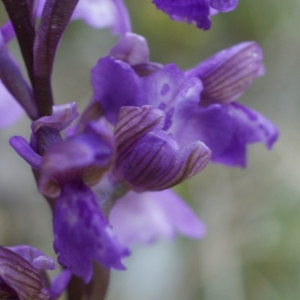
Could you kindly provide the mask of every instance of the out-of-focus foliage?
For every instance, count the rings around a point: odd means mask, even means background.
[[[298,300],[300,296],[300,120],[300,34],[297,29],[300,25],[299,12],[300,2],[295,0],[241,0],[237,9],[233,12],[214,16],[211,31],[203,32],[191,25],[172,21],[147,0],[125,0],[129,7],[134,31],[148,38],[152,61],[164,63],[174,62],[184,69],[191,67],[216,52],[244,40],[258,40],[265,53],[266,76],[258,79],[239,101],[259,111],[279,126],[281,136],[273,151],[269,152],[261,145],[254,145],[249,148],[248,168],[244,170],[225,168],[219,165],[211,165],[199,175],[180,186],[177,190],[207,223],[208,237],[201,241],[178,240],[173,244],[161,242],[150,248],[134,247],[132,257],[127,260],[127,272],[113,273],[108,300],[258,300]],[[51,256],[51,215],[44,200],[37,194],[33,178],[28,175],[30,169],[6,144],[10,135],[30,136],[29,122],[25,119],[13,127],[0,133],[0,245],[29,243]],[[100,56],[104,56],[116,40],[108,31],[97,31],[80,22],[71,23],[60,46],[55,65],[53,81],[56,102],[80,101],[80,108],[85,106],[91,95],[89,80],[89,70]],[[11,48],[14,54],[20,58],[16,42],[12,42]],[[5,12],[0,2],[0,19],[5,21]]]

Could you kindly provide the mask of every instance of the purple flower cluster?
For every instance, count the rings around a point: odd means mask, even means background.
[[[51,285],[44,282],[38,270],[53,269],[52,262],[36,249],[20,247],[12,249],[0,248],[0,294],[21,299],[56,299],[67,286],[72,275],[82,278],[86,285],[91,282],[96,263],[106,268],[125,269],[122,260],[130,254],[129,247],[135,243],[150,243],[161,237],[172,239],[178,233],[191,238],[202,238],[205,234],[205,225],[183,201],[170,188],[201,172],[210,161],[230,166],[246,167],[246,145],[257,142],[264,143],[270,150],[278,136],[277,128],[267,119],[257,112],[236,102],[255,79],[264,73],[262,50],[256,42],[244,42],[222,51],[186,71],[181,70],[174,64],[163,65],[150,61],[148,45],[145,38],[131,32],[130,20],[122,0],[43,0],[30,2],[2,0],[11,20],[0,30],[0,126],[4,127],[14,122],[25,111],[32,120],[30,142],[19,136],[12,137],[9,142],[15,150],[33,169],[39,190],[45,196],[53,211],[54,249],[64,270]],[[80,116],[75,103],[54,106],[51,84],[51,74],[57,46],[69,20],[83,19],[88,24],[98,28],[109,27],[119,35],[119,40],[106,57],[100,58],[91,71],[93,98]],[[189,1],[153,0],[157,7],[170,15],[173,19],[194,22],[202,29],[210,28],[210,15],[217,11],[226,12],[235,8],[238,0],[205,0]],[[6,45],[16,34],[28,73],[30,84],[25,80],[17,63],[10,53]],[[35,28],[35,16],[41,19],[39,26]],[[13,261],[21,266],[16,271],[12,266]]]

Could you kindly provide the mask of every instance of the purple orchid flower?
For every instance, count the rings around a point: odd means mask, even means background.
[[[103,28],[110,27],[115,34],[119,34],[121,35],[131,30],[130,19],[126,8],[122,0],[80,0],[77,5],[70,20],[76,20],[81,19],[85,22],[90,26],[97,28]],[[37,11],[37,15],[41,18],[42,13],[46,0],[40,0]]]
[[[124,60],[120,61],[109,58],[101,59],[92,71],[92,82],[94,89],[94,97],[100,104],[108,120],[115,125],[117,118],[117,114],[121,107],[131,105],[139,107],[146,104],[163,110],[166,114],[164,129],[173,134],[178,144],[183,145],[199,140],[205,143],[212,151],[211,161],[227,165],[246,167],[246,146],[251,143],[263,142],[270,150],[278,137],[278,131],[275,125],[257,112],[235,102],[238,97],[249,87],[256,78],[264,73],[262,50],[256,42],[244,42],[220,52],[183,74],[175,65],[168,65],[164,67],[158,64],[149,62],[149,52],[145,40],[132,33],[127,33],[109,53],[111,56]],[[110,86],[113,79],[118,79],[118,87]]]
[[[42,277],[41,274],[46,270],[51,270],[55,269],[55,265],[53,261],[50,257],[44,255],[42,252],[35,248],[23,245],[24,246],[17,246],[5,248],[0,245],[0,294],[2,298],[26,300],[31,299],[41,299],[39,300],[49,299],[49,291],[43,279],[47,275],[44,273]],[[52,290],[57,290],[59,289],[52,285]]]
[[[206,165],[210,157],[210,150],[200,141],[196,140],[183,144],[179,144],[175,136],[168,131],[172,124],[172,117],[177,106],[180,102],[189,101],[189,99],[198,98],[201,88],[201,81],[197,78],[188,78],[173,63],[149,76],[140,78],[128,64],[107,57],[99,60],[96,66],[92,71],[92,84],[94,88],[94,98],[101,106],[108,121],[115,126],[115,137],[117,149],[117,159],[115,167],[115,175],[123,180],[133,189],[137,191],[154,190],[162,190],[172,186],[184,180],[201,171]],[[116,88],[114,81],[119,83]]]
[[[168,14],[173,19],[177,21],[186,21],[189,23],[196,23],[197,27],[206,30],[210,29],[211,23],[210,16],[214,14],[219,11],[222,12],[228,12],[236,8],[239,0],[152,0],[156,7],[161,10]]]
[[[21,137],[13,137],[10,141],[12,146],[33,168],[39,172],[39,188],[42,194],[51,199],[58,198],[55,205],[53,222],[54,230],[54,247],[58,255],[58,262],[66,267],[74,274],[83,278],[86,283],[90,282],[93,272],[93,260],[107,267],[112,267],[118,269],[124,269],[120,259],[130,254],[128,250],[119,244],[114,235],[111,228],[106,220],[103,212],[98,205],[96,197],[89,187],[99,180],[111,164],[113,151],[111,144],[101,136],[101,129],[97,123],[89,123],[82,132],[75,132],[63,141],[58,132],[69,126],[78,115],[75,103],[52,108],[54,115],[43,117],[32,123],[32,134],[30,145]]]

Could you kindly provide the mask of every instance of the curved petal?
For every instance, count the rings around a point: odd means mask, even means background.
[[[0,246],[0,277],[6,284],[10,288],[9,291],[10,293],[15,291],[17,295],[19,300],[26,300],[30,299],[45,300],[49,298],[48,292],[44,286],[43,281],[36,269],[27,261],[19,255],[11,250],[4,248]],[[8,295],[8,297],[15,296],[10,299],[15,299],[16,295]],[[6,292],[5,288],[4,291],[0,291],[1,294]],[[3,298],[7,298],[5,294]]]
[[[186,76],[197,76],[203,83],[203,90],[201,94],[201,100],[200,105],[205,106],[216,103],[224,104],[229,103],[237,99],[252,84],[256,77],[263,75],[264,71],[263,62],[263,55],[262,50],[256,42],[244,42],[224,50],[214,55],[190,70],[186,71]]]
[[[120,108],[123,106],[140,106],[146,103],[144,99],[143,100],[140,79],[136,73],[131,68],[128,64],[120,61],[115,61],[113,58],[107,57],[99,60],[96,66],[92,70],[91,78],[94,94],[94,100],[100,103],[106,117],[113,125],[116,125]]]
[[[149,50],[147,40],[143,37],[137,34],[132,33],[128,32],[122,36],[116,45],[109,51],[108,55],[113,57],[118,60],[122,60],[132,66],[134,65],[141,64],[149,62]]]
[[[129,254],[127,249],[119,245],[113,234],[111,229],[101,212],[95,198],[94,194],[85,186],[80,182],[73,182],[64,184],[61,195],[58,200],[54,215],[54,246],[55,250],[58,254],[58,262],[69,269],[76,275],[83,278],[86,283],[90,282],[93,272],[93,260],[105,266],[120,269],[124,269],[120,259]]]
[[[63,105],[53,106],[52,116],[45,116],[40,118],[32,123],[31,128],[34,133],[37,132],[37,131],[40,127],[45,126],[51,127],[58,130],[59,131],[61,131],[67,127],[78,117],[77,105],[75,102],[71,102],[73,103],[61,104]]]
[[[177,194],[170,190],[165,190],[160,192],[147,192],[139,194],[132,192],[128,193],[116,202],[111,211],[109,219],[115,233],[122,244],[128,246],[134,243],[143,243],[147,244],[153,242],[159,238],[173,239],[177,233],[181,234],[190,238],[202,238],[205,234],[205,225],[185,203],[181,200]]]
[[[41,166],[42,161],[42,157],[33,150],[26,140],[22,137],[19,136],[15,136],[11,138],[9,142],[12,147],[27,163],[31,165],[31,166],[34,170],[39,171]]]
[[[21,246],[6,247],[16,253],[25,259],[34,267],[38,270],[54,270],[56,267],[54,262],[52,258],[46,255],[36,248],[26,245],[19,245]]]
[[[195,141],[182,148],[180,148],[173,136],[162,130],[164,113],[159,109],[152,108],[151,106],[142,106],[141,108],[137,107],[122,107],[115,137],[117,149],[117,157],[115,169],[115,175],[124,180],[129,184],[131,188],[137,191],[154,190],[161,190],[175,185],[199,172],[205,167],[209,160],[210,156],[210,151],[204,144],[199,141]]]

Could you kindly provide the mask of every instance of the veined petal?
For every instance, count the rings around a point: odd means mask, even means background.
[[[68,178],[85,176],[87,180],[94,182],[90,177],[97,176],[99,180],[103,173],[110,164],[112,158],[113,150],[107,142],[97,135],[92,133],[83,133],[81,134],[75,135],[60,143],[53,145],[46,153],[43,158],[41,170],[41,174],[39,184],[39,188],[42,194],[52,198],[57,197],[59,194],[60,190],[57,185],[55,186],[53,180],[62,183]],[[88,167],[88,171],[90,178],[85,171]]]
[[[119,245],[113,234],[111,229],[101,212],[97,203],[94,194],[79,181],[64,185],[60,196],[57,203],[54,215],[54,246],[55,250],[58,254],[58,262],[69,269],[76,275],[83,278],[86,283],[90,282],[93,272],[93,260],[105,266],[120,269],[124,269],[121,259],[129,254],[127,249]]]
[[[61,104],[63,105],[53,106],[52,116],[45,116],[33,122],[31,126],[32,131],[35,133],[40,127],[45,126],[51,127],[58,130],[59,131],[61,131],[67,127],[78,117],[77,105],[75,102],[71,102],[73,103]]]
[[[22,257],[29,262],[32,266],[38,270],[54,270],[56,267],[54,262],[52,258],[46,255],[38,249],[27,245],[18,245],[20,246],[7,247],[7,249],[9,249],[16,253]]]
[[[116,202],[111,211],[109,219],[115,233],[122,244],[126,246],[136,243],[150,243],[159,238],[173,239],[177,232],[190,238],[202,238],[205,234],[205,225],[185,203],[181,200],[177,194],[170,190],[165,190],[158,192],[147,192],[139,194],[132,191],[128,193]]]
[[[33,299],[41,300],[48,299],[49,296],[42,279],[35,268],[28,262],[22,257],[11,250],[4,248],[0,246],[0,277],[6,284],[10,288],[9,291],[10,293],[14,291],[16,294],[11,296],[9,293],[8,297],[14,297],[18,296],[20,300],[24,300]],[[6,289],[0,292],[6,294]],[[7,296],[3,296],[6,298]]]
[[[204,106],[215,103],[219,103],[224,104],[229,103],[237,99],[252,83],[257,77],[262,75],[264,71],[263,62],[263,55],[260,46],[255,42],[244,42],[222,51],[209,58],[195,67],[186,72],[186,76],[197,76],[203,83],[203,90],[201,94],[201,100],[200,105]]]
[[[149,62],[149,50],[147,40],[143,37],[137,34],[132,33],[128,32],[122,36],[116,45],[110,50],[108,55],[113,57],[118,60],[122,60],[132,66],[135,65]]]
[[[170,15],[169,16],[173,19],[177,21],[186,21],[189,23],[196,23],[197,27],[206,30],[210,28],[211,24],[209,12],[210,12],[210,8],[209,4],[210,4],[208,0],[179,0],[175,1],[171,0],[154,0],[152,1],[156,6],[157,8]]]
[[[136,191],[155,190],[161,190],[173,186],[199,172],[205,167],[209,160],[210,156],[210,151],[201,141],[195,141],[181,149],[179,147],[173,136],[162,130],[164,120],[162,111],[148,106],[142,106],[141,108],[135,107],[130,107],[122,108],[122,112],[117,126],[116,137],[117,155],[115,175],[124,180]],[[119,122],[124,125],[119,127]],[[123,112],[128,111],[127,115]]]
[[[146,105],[141,107],[129,106],[125,106],[120,109],[119,118],[118,122],[116,126],[114,135],[118,149],[126,150],[125,145],[128,147],[137,139],[156,129],[160,130],[164,126],[165,118],[165,114],[162,110],[153,108],[152,106]]]
[[[140,79],[136,73],[131,68],[128,64],[120,61],[115,61],[112,57],[107,57],[99,60],[96,66],[92,70],[91,78],[94,94],[93,98],[100,104],[108,121],[115,125],[116,125],[120,108],[123,106],[139,106],[146,104],[142,94]]]

